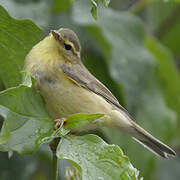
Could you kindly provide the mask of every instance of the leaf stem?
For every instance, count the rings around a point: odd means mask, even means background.
[[[52,150],[53,157],[52,162],[53,160],[52,164],[53,162],[53,168],[52,166],[53,170],[53,175],[52,173],[53,177],[52,180],[58,180],[58,159],[56,155],[57,144],[58,146],[60,139],[61,138],[56,138],[54,139],[53,139],[49,146],[50,146],[51,152]]]
[[[56,155],[56,154],[53,153],[53,180],[58,180],[58,159]]]

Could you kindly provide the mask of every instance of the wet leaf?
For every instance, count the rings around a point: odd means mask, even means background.
[[[108,180],[136,180],[138,172],[131,164],[129,160],[123,153],[120,148],[116,145],[109,145],[106,143],[99,137],[95,135],[89,135],[82,136],[67,136],[62,138],[57,148],[57,156],[62,159],[65,159],[69,161],[81,171],[81,175],[83,180],[89,180],[94,179],[103,180],[101,179]]]
[[[66,120],[68,128],[74,129],[87,123],[89,123],[93,121],[102,117],[103,117],[103,114],[93,114],[81,113],[77,113],[79,114],[74,114],[69,116]]]
[[[17,20],[9,16],[9,15],[1,5],[0,8],[0,30],[1,28],[0,35],[0,55],[1,59],[0,68],[0,76],[3,83],[5,87],[6,88],[19,85],[21,81],[21,76],[20,72],[22,68],[25,57],[29,51],[32,47],[34,45],[40,40],[40,35],[42,31],[31,21],[29,20]]]

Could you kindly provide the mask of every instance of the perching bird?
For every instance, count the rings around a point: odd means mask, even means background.
[[[120,105],[118,101],[109,90],[86,69],[81,60],[81,48],[79,40],[76,34],[70,29],[62,28],[58,30],[52,30],[48,36],[33,47],[25,59],[24,70],[30,73],[36,80],[36,87],[45,99],[47,110],[54,119],[65,118],[72,114],[79,113],[100,113],[104,114],[103,118],[79,128],[77,131],[82,131],[90,129],[88,128],[99,126],[114,127],[130,135],[136,140],[155,153],[165,158],[169,156],[174,156],[177,154],[172,149],[155,138],[134,122],[128,112]]]

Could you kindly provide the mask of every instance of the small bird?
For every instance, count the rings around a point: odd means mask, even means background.
[[[151,151],[165,158],[176,155],[175,151],[154,137],[134,122],[132,118],[129,114],[126,109],[121,106],[118,101],[110,91],[86,69],[81,60],[81,47],[80,42],[76,34],[71,30],[66,28],[62,28],[58,30],[52,30],[47,37],[46,37],[31,49],[26,58],[23,69],[31,74],[36,80],[35,88],[38,89],[45,100],[47,109],[50,115],[55,119],[66,118],[70,115],[77,113],[99,113],[104,114],[104,116],[95,121],[78,128],[76,131],[84,131],[94,127],[101,126],[112,127],[122,131],[133,137],[133,138]]]

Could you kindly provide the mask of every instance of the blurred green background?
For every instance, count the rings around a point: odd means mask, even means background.
[[[105,8],[100,4],[98,11],[98,21],[94,20],[91,14],[90,0],[1,0],[0,3],[9,13],[13,17],[19,19],[30,19],[36,23],[44,32],[41,37],[45,37],[51,29],[57,29],[61,27],[65,27],[70,28],[76,32],[81,42],[82,48],[82,58],[84,63],[89,70],[113,92],[122,105],[126,107],[135,120],[143,127],[164,142],[172,146],[176,151],[179,156],[173,159],[167,160],[162,159],[149,152],[130,138],[115,130],[103,128],[94,132],[99,135],[106,141],[111,144],[118,144],[129,158],[131,162],[140,172],[140,177],[142,176],[147,180],[167,180],[171,179],[176,180],[180,180],[180,78],[179,74],[180,62],[180,3],[176,0],[110,0],[109,8]],[[51,178],[51,154],[48,146],[44,145],[34,154],[21,156],[16,153],[8,160],[8,154],[0,152],[0,180],[46,180]],[[65,161],[59,161],[61,180],[64,180],[65,167],[70,165]],[[0,88],[3,89],[3,84]]]

